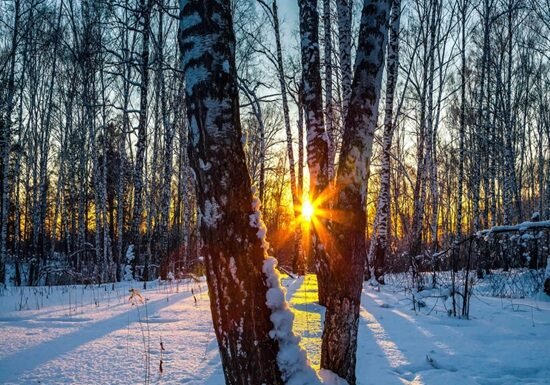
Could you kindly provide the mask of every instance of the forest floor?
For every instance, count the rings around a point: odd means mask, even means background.
[[[163,384],[222,385],[224,381],[214,333],[212,328],[208,297],[205,283],[190,282],[163,284],[152,282],[130,301],[132,283],[123,283],[114,285],[25,288],[8,287],[0,293],[0,384]],[[448,302],[437,296],[422,299],[426,305],[418,311],[413,311],[411,298],[390,285],[378,289],[365,284],[362,300],[357,361],[358,385],[431,384],[437,385],[502,384],[550,384],[550,302],[543,297],[517,300],[473,296],[471,305],[470,320],[452,318],[447,315]],[[313,366],[319,367],[323,308],[316,304],[317,290],[315,275],[284,280],[288,297],[296,317],[294,329],[300,336]]]

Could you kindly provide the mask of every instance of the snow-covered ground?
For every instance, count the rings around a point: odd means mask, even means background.
[[[0,294],[0,384],[138,384],[147,382],[162,384],[223,385],[223,376],[210,316],[208,297],[205,283],[190,282],[165,284],[149,283],[149,288],[136,294],[129,301],[131,284],[42,288],[8,288]],[[425,298],[426,306],[418,313],[412,310],[410,298],[390,286],[379,289],[365,285],[362,297],[357,374],[359,384],[442,384],[550,384],[550,302],[543,298],[517,300],[477,297],[472,299],[470,320],[453,319],[446,314],[441,299]],[[316,281],[314,276],[283,281],[288,290],[287,295],[296,317],[294,331],[302,337],[302,342],[314,367],[319,368],[322,308],[317,305]],[[148,356],[150,372],[146,374]]]

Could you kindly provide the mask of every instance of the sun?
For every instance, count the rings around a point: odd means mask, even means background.
[[[313,205],[310,201],[309,199],[305,199],[303,203],[302,204],[302,216],[304,221],[309,222],[311,221],[315,213],[315,210]]]

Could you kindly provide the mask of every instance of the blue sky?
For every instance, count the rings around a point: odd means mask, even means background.
[[[282,20],[283,44],[289,49],[298,42],[297,36],[299,29],[299,15],[298,0],[278,0],[279,14],[280,20]]]

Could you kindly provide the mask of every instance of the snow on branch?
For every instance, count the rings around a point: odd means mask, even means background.
[[[546,229],[550,230],[550,220],[543,221],[533,222],[528,221],[515,225],[511,225],[495,226],[489,229],[483,230],[475,234],[478,236],[487,236],[493,234],[508,232],[519,232]]]

